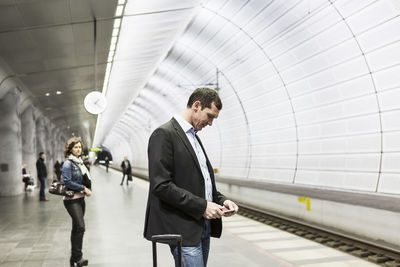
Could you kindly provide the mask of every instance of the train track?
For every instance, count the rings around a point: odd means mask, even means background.
[[[290,218],[279,215],[273,214],[247,206],[243,204],[239,204],[239,214],[246,217],[299,236],[339,250],[361,258],[382,266],[389,267],[400,267],[400,251],[392,248],[375,244],[371,242],[346,235],[329,230],[302,223],[297,222]]]
[[[385,267],[400,267],[400,250],[395,249],[387,246],[376,244],[370,241],[364,240],[328,229],[326,229],[302,222],[298,222],[291,218],[257,209],[235,201],[239,206],[239,214],[246,217],[274,227],[294,234],[302,237],[339,250]],[[140,178],[144,178],[144,176],[139,176]]]

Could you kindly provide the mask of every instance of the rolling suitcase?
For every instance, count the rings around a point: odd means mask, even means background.
[[[182,257],[181,253],[182,245],[182,236],[180,235],[170,234],[166,234],[164,235],[154,235],[151,237],[152,245],[153,263],[153,267],[157,267],[157,254],[156,243],[162,243],[170,245],[177,245],[178,247],[178,267],[182,267]]]

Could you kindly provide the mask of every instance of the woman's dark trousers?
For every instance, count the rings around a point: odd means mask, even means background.
[[[78,262],[82,257],[82,248],[83,238],[85,230],[84,216],[85,210],[85,202],[83,197],[78,199],[68,200],[64,200],[64,205],[72,219],[71,243],[71,259]]]

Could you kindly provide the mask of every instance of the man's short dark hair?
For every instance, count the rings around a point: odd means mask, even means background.
[[[208,88],[197,88],[191,95],[189,98],[187,105],[188,108],[192,107],[192,106],[195,101],[199,101],[201,104],[202,109],[207,108],[211,108],[211,104],[214,103],[218,110],[222,110],[222,103],[220,98],[216,91],[212,89]]]
[[[40,158],[43,154],[46,154],[44,152],[40,152],[39,155]]]

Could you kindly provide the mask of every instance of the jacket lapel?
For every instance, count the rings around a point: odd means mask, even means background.
[[[198,168],[201,174],[201,169],[195,152],[192,146],[187,137],[185,132],[184,132],[179,124],[175,119],[176,118],[172,118],[171,121],[172,124],[181,140],[187,149],[190,153]]]
[[[196,138],[198,141],[201,147],[203,152],[206,159],[206,163],[208,168],[208,170],[210,174],[210,178],[214,181],[214,172],[212,167],[205,150],[202,143],[200,139],[197,135],[196,133]]]

